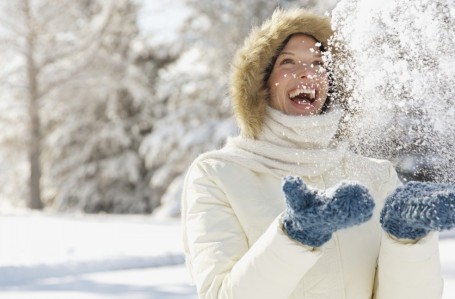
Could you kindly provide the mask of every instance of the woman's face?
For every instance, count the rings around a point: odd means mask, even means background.
[[[278,56],[267,83],[270,94],[270,106],[288,115],[311,115],[320,113],[327,97],[328,89],[328,74],[324,66],[324,61],[319,48],[320,44],[313,37],[303,34],[297,34],[292,37]]]

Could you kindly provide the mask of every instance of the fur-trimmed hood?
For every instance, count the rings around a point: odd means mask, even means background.
[[[328,48],[328,40],[333,33],[329,17],[322,17],[302,9],[285,10],[277,9],[273,14],[270,19],[266,20],[260,27],[253,28],[249,35],[245,40],[243,45],[237,52],[234,59],[231,75],[231,93],[235,115],[243,136],[250,138],[256,138],[262,127],[267,105],[267,90],[264,85],[263,81],[267,68],[276,54],[279,48],[288,36],[295,33],[305,33],[312,36],[321,43],[326,48]]]

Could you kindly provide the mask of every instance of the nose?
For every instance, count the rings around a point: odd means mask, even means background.
[[[312,79],[315,74],[314,66],[313,68],[312,65],[308,65],[308,64],[303,63],[301,64],[300,64],[298,69],[297,72],[297,77],[301,79],[306,79],[304,78]]]

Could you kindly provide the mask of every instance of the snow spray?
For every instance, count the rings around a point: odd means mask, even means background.
[[[333,48],[333,73],[338,86],[338,91],[335,95],[348,110],[344,123],[354,148],[363,155],[388,159],[398,163],[406,155],[420,156],[431,162],[435,171],[434,181],[455,183],[455,9],[455,0],[385,0],[381,1],[361,0],[341,0],[331,14],[335,33],[331,41]]]

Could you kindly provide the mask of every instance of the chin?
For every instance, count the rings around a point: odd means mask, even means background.
[[[316,115],[321,113],[322,109],[321,107],[313,107],[306,109],[297,109],[294,107],[290,107],[286,113],[286,114],[291,115],[298,115],[305,116]]]

